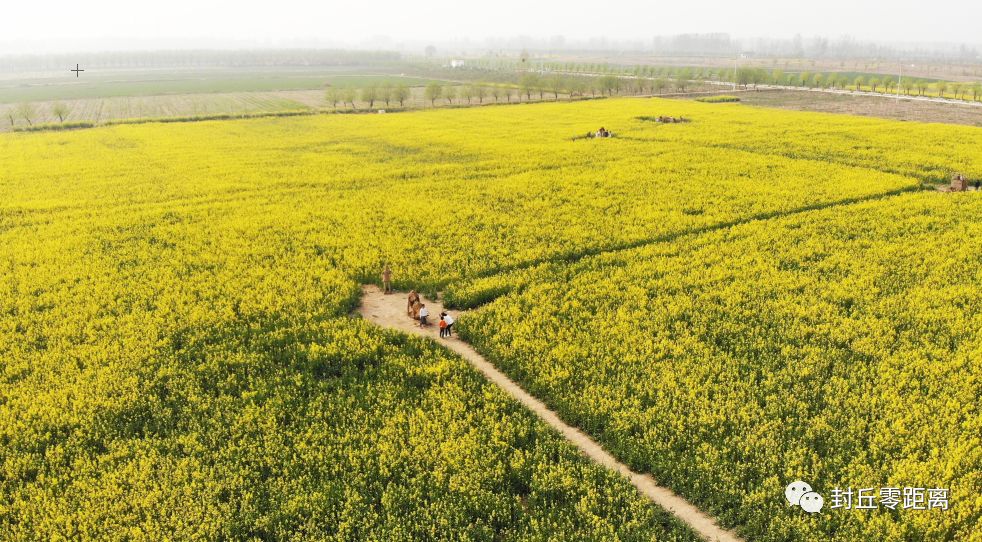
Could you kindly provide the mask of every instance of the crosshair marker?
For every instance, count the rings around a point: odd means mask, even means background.
[[[79,64],[76,64],[76,68],[74,69],[70,69],[69,71],[75,72],[77,79],[79,76],[79,72],[81,72],[85,71],[84,69],[80,69],[79,66]]]

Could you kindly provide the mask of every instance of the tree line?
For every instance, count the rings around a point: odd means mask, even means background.
[[[32,127],[40,116],[42,112],[40,108],[33,103],[25,102],[5,108],[2,116],[8,121],[11,128],[15,126],[18,120],[22,120]],[[67,118],[71,113],[71,107],[63,102],[57,102],[50,105],[50,112],[52,117],[57,117],[60,123],[64,123]]]
[[[933,81],[917,78],[869,75],[863,74],[853,75],[842,73],[813,73],[808,71],[797,73],[786,73],[778,69],[770,71],[758,68],[740,68],[728,80],[744,87],[752,85],[768,84],[809,88],[850,90],[892,93],[899,90],[906,95],[928,96],[936,93],[938,97],[951,97],[968,100],[970,95],[972,101],[982,100],[982,82],[967,83],[962,82]]]
[[[411,95],[411,89],[405,85],[397,85],[385,84],[383,85],[371,85],[360,89],[352,87],[339,87],[329,86],[325,94],[326,100],[333,108],[337,108],[339,103],[343,106],[350,104],[351,109],[356,109],[356,101],[369,102],[369,109],[374,108],[376,102],[383,102],[387,107],[391,104],[397,102],[401,108]]]
[[[689,91],[691,86],[704,82],[733,83],[746,88],[761,85],[772,85],[894,93],[898,91],[906,95],[935,96],[982,102],[982,82],[957,82],[887,75],[805,71],[787,72],[782,70],[753,67],[697,67],[640,65],[632,66],[607,63],[549,62],[523,57],[519,59],[511,58],[495,58],[468,60],[465,67],[448,70],[444,67],[430,65],[431,71],[436,70],[448,78],[467,78],[522,81],[531,74],[539,78],[539,82],[527,86],[535,88],[550,87],[558,77],[588,77],[596,81],[563,82],[571,93],[611,95],[641,85],[654,95],[668,91],[683,92]]]
[[[672,78],[661,77],[652,79],[630,79],[610,75],[597,77],[554,74],[546,76],[532,72],[526,72],[509,82],[477,81],[466,83],[442,83],[434,81],[421,88],[417,96],[423,104],[432,107],[439,105],[505,103],[520,101],[574,99],[620,95],[663,94],[667,92],[686,92],[695,82],[688,74]],[[400,108],[406,106],[406,102],[414,97],[411,89],[404,85],[372,85],[360,88],[328,87],[325,93],[325,101],[331,108],[357,110],[360,104],[366,104],[369,110],[382,103],[387,107],[397,103]]]

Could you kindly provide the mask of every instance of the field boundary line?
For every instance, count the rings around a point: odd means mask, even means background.
[[[840,206],[848,206],[883,199],[924,190],[920,185],[913,185],[882,192],[826,202],[819,202],[790,209],[764,212],[741,218],[658,235],[603,247],[593,247],[502,266],[475,273],[462,279],[479,279],[549,264],[572,264],[589,257],[630,250],[647,246],[674,241],[689,236],[696,236],[723,230],[753,222],[779,219]]]
[[[648,500],[664,509],[684,523],[704,539],[715,542],[744,542],[736,534],[719,526],[714,519],[669,489],[658,484],[651,475],[635,472],[608,452],[597,442],[581,430],[565,422],[543,402],[526,391],[518,384],[497,368],[468,343],[456,337],[449,339],[437,339],[437,325],[420,328],[406,314],[406,294],[400,291],[386,296],[376,285],[363,285],[362,290],[362,300],[357,312],[366,320],[382,328],[391,329],[435,340],[462,357],[488,380],[524,406],[593,461],[627,478]],[[436,315],[443,311],[443,306],[438,300],[424,299],[430,314]]]

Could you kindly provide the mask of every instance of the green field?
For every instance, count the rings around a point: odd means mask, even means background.
[[[66,70],[63,74],[49,74],[44,77],[0,80],[0,103],[9,103],[118,97],[136,97],[169,94],[189,94],[322,89],[329,85],[344,87],[362,87],[374,84],[402,84],[421,87],[431,80],[425,78],[407,77],[396,74],[374,74],[355,71],[343,73],[327,70],[276,69],[264,70],[253,68],[219,70],[209,69],[190,71],[185,69],[142,71],[135,70],[115,71],[88,70],[77,77]]]

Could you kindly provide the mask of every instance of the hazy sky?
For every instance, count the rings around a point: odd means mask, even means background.
[[[395,41],[445,41],[465,38],[478,42],[487,37],[564,35],[569,40],[604,37],[614,40],[640,39],[691,32],[727,32],[735,36],[791,37],[796,33],[834,37],[848,35],[860,40],[880,41],[982,43],[982,0],[958,0],[941,3],[922,0],[676,0],[670,1],[612,0],[549,2],[530,0],[495,0],[476,2],[464,0],[380,0],[341,2],[333,0],[243,0],[229,1],[207,0],[9,0],[2,8],[3,30],[0,34],[0,52],[47,52],[111,48],[182,47],[195,44],[234,45],[282,45],[309,43],[359,43],[376,36],[389,36]]]

